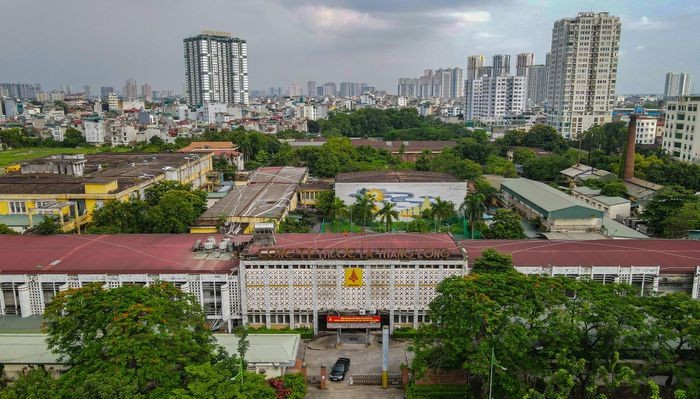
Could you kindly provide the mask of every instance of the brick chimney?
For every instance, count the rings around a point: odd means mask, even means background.
[[[634,177],[634,173],[636,138],[636,121],[637,115],[631,113],[628,127],[627,142],[625,154],[625,159],[623,169],[623,180],[627,180]]]

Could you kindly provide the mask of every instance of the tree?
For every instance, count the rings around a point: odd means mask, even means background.
[[[646,221],[653,230],[655,235],[671,238],[687,225],[682,220],[680,226],[676,223],[680,220],[671,217],[687,203],[695,203],[699,201],[692,191],[683,188],[679,186],[666,186],[657,192],[653,199],[647,205],[642,215],[642,219]],[[685,212],[692,212],[693,207],[688,207]]]
[[[71,148],[86,146],[86,140],[83,136],[81,132],[74,128],[70,127],[66,129],[64,135],[64,139],[62,143],[63,147],[73,147]]]
[[[127,201],[112,200],[105,202],[103,206],[94,210],[93,215],[93,222],[88,229],[91,233],[107,233],[111,234],[122,233],[140,233],[145,232],[146,224],[146,214],[148,210],[148,204],[144,201],[136,199]]]
[[[666,237],[673,238],[683,238],[687,236],[689,230],[693,230],[700,229],[700,201],[695,201],[687,202],[676,212],[666,217],[666,218],[662,223],[662,229]]]
[[[0,234],[15,235],[19,234],[19,233],[7,226],[7,225],[0,223]]]
[[[334,197],[331,205],[327,214],[330,219],[334,220],[345,215],[347,211],[347,207],[344,201],[337,197]]]
[[[318,196],[315,203],[314,207],[323,213],[324,215],[328,215],[331,211],[332,205],[336,197],[334,191],[322,191]]]
[[[545,157],[537,157],[526,160],[523,164],[523,172],[526,177],[533,180],[544,181],[554,181],[559,176],[561,171],[575,164],[576,161],[560,155],[553,155]]]
[[[206,363],[213,360],[214,345],[212,334],[206,325],[206,319],[201,307],[194,297],[167,283],[157,283],[146,287],[134,286],[124,286],[112,289],[105,289],[99,284],[92,284],[80,289],[72,289],[58,293],[46,308],[44,316],[48,346],[64,361],[68,361],[72,367],[61,377],[63,396],[85,397],[87,387],[91,397],[110,397],[96,391],[90,382],[111,381],[109,388],[119,388],[119,394],[160,397],[166,395],[169,391],[182,385],[182,370],[189,365]]]
[[[54,215],[45,215],[42,221],[35,226],[37,233],[43,235],[50,235],[60,233],[62,229],[60,222],[58,217]]]
[[[678,292],[664,295],[644,297],[640,299],[642,308],[646,316],[647,329],[642,330],[647,334],[640,339],[645,343],[644,357],[647,361],[647,375],[660,375],[665,376],[664,389],[667,395],[677,389],[682,388],[686,389],[691,393],[691,397],[700,397],[700,359],[686,356],[687,350],[696,351],[700,349],[700,316],[700,302],[693,299],[685,293]]]
[[[391,231],[391,225],[394,220],[398,219],[400,213],[395,209],[396,205],[393,203],[387,201],[383,201],[380,209],[376,211],[376,215],[380,218],[381,222],[385,224],[385,231],[387,232]]]
[[[0,399],[47,399],[58,398],[57,392],[58,382],[42,367],[36,368],[32,367],[27,370],[22,371],[18,379],[9,386],[4,388],[0,388]]]
[[[157,205],[160,201],[164,194],[172,190],[189,191],[191,190],[191,184],[183,184],[177,181],[167,180],[162,180],[148,186],[144,192],[144,199],[148,205],[153,206]]]
[[[624,197],[627,195],[627,191],[626,187],[622,181],[618,180],[614,180],[609,182],[604,182],[601,188],[601,195],[610,196]]]
[[[436,219],[437,226],[439,227],[443,221],[448,219],[455,215],[455,207],[454,203],[448,200],[443,200],[438,196],[435,200],[431,205],[429,212],[430,216]]]
[[[493,272],[505,272],[514,271],[512,261],[512,256],[508,254],[502,254],[492,248],[482,250],[481,257],[476,259],[473,266],[474,273]]]
[[[374,210],[374,200],[373,196],[367,193],[362,194],[358,196],[357,195],[355,203],[351,207],[353,216],[357,221],[359,218],[361,226],[365,227],[369,221],[373,220]]]
[[[202,204],[202,198],[192,191],[173,190],[165,193],[161,198],[158,204],[148,209],[145,216],[145,220],[148,226],[149,232],[156,233],[185,233],[206,207],[206,203]]]
[[[424,218],[418,217],[414,217],[407,225],[407,232],[413,232],[426,233],[430,231],[430,227],[428,222]]]
[[[431,151],[426,149],[417,157],[415,164],[415,169],[419,171],[429,171],[431,167],[431,163],[432,153]]]
[[[471,239],[474,239],[474,225],[479,221],[483,219],[483,214],[486,210],[486,206],[483,204],[486,198],[484,194],[477,193],[475,194],[469,194],[465,197],[464,201],[460,206],[460,211],[469,222],[471,230]]]
[[[510,178],[516,177],[517,175],[514,163],[508,161],[504,158],[496,155],[490,155],[486,161],[486,165],[484,171],[489,174],[495,174]]]
[[[495,213],[493,221],[488,231],[489,238],[502,239],[521,239],[526,238],[523,227],[520,222],[520,216],[512,210],[508,209],[498,209]]]

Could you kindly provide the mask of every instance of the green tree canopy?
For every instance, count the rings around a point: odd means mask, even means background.
[[[513,267],[512,256],[507,254],[502,254],[495,250],[490,248],[483,250],[481,256],[474,261],[473,266],[473,271],[476,273],[491,272],[509,272],[514,270]]]
[[[520,216],[515,211],[503,208],[505,209],[499,209],[495,212],[492,224],[489,228],[488,233],[489,238],[502,239],[521,239],[526,238],[523,227],[520,222]]]

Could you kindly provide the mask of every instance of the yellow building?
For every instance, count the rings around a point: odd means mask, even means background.
[[[86,156],[82,154],[53,156],[23,162],[19,171],[0,176],[0,222],[22,233],[43,219],[44,215],[51,214],[58,216],[64,231],[70,231],[91,220],[92,212],[110,200],[126,201],[137,196],[143,197],[145,189],[156,182],[164,180],[190,184],[196,189],[210,187],[213,164],[211,153],[186,154],[180,153],[142,154],[128,153],[100,153]]]
[[[301,205],[308,206],[315,205],[318,198],[321,193],[333,191],[332,182],[328,181],[320,180],[316,180],[314,181],[310,181],[300,186],[298,193],[298,200]]]

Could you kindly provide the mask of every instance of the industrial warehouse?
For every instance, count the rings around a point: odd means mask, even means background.
[[[492,248],[512,254],[515,268],[522,273],[590,279],[601,283],[626,282],[638,287],[641,293],[686,291],[698,299],[700,282],[700,243],[692,240],[643,240],[547,241],[535,240],[495,241],[456,241],[448,234],[435,233],[331,234],[276,234],[261,227],[254,235],[231,236],[191,234],[175,235],[102,235],[0,236],[3,256],[0,260],[0,315],[18,315],[24,317],[42,314],[45,306],[58,292],[97,282],[109,288],[128,284],[147,285],[159,281],[167,281],[192,294],[204,309],[212,328],[227,331],[240,324],[275,328],[313,327],[315,334],[326,329],[327,316],[360,316],[378,318],[392,329],[416,326],[429,320],[428,305],[435,296],[435,285],[449,276],[469,274],[469,262],[479,257],[483,249]]]

